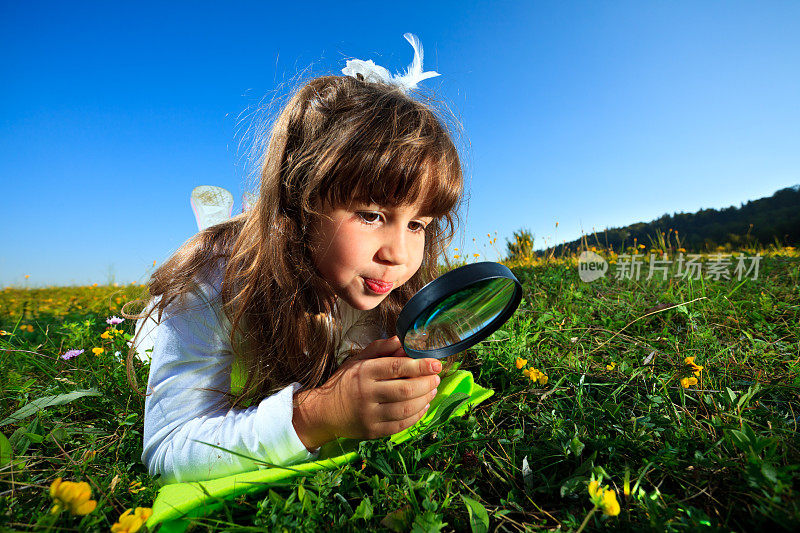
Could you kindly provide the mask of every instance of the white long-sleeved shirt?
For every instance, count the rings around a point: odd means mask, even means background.
[[[229,341],[230,323],[222,312],[219,294],[222,276],[219,266],[207,281],[198,281],[196,290],[188,294],[189,312],[171,313],[172,303],[166,308],[160,322],[139,320],[138,328],[143,330],[136,345],[141,359],[152,346],[151,364],[145,406],[143,462],[151,475],[161,474],[160,483],[166,483],[212,479],[265,467],[256,464],[253,460],[230,454],[197,441],[211,443],[261,461],[284,466],[315,459],[320,449],[308,451],[293,427],[293,395],[301,385],[295,382],[257,404],[244,409],[232,409],[223,404],[221,393],[201,390],[205,387],[229,392],[233,356]],[[337,363],[341,364],[346,349],[365,345],[386,335],[372,324],[357,323],[366,312],[355,309],[339,298],[335,310],[342,322],[344,335],[337,352]]]

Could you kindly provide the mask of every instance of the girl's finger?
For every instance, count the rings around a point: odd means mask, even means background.
[[[426,404],[430,403],[436,395],[436,389],[409,401],[403,402],[384,403],[378,404],[376,411],[377,420],[383,422],[387,422],[403,420],[411,417],[425,408]]]
[[[378,429],[385,435],[392,435],[400,432],[412,426],[425,416],[428,409],[427,406],[417,413],[405,419],[398,421],[384,422],[377,425]]]
[[[372,342],[355,356],[353,357],[364,359],[371,359],[379,357],[383,357],[392,356],[397,350],[402,348],[398,336],[387,339],[379,339]]]
[[[376,381],[373,387],[372,400],[378,403],[379,405],[397,403],[401,403],[423,397],[435,389],[441,381],[437,375],[429,375],[413,378],[390,380]]]
[[[370,370],[369,377],[377,381],[419,377],[438,373],[441,369],[441,363],[435,359],[415,359],[405,356],[401,357],[387,357],[376,359],[370,362]]]

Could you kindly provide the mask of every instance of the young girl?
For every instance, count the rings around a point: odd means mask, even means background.
[[[407,358],[396,335],[390,336],[404,303],[438,274],[438,263],[452,237],[464,186],[459,157],[449,132],[430,107],[411,97],[401,85],[349,76],[322,76],[309,81],[292,96],[275,121],[261,166],[260,191],[252,209],[194,235],[151,276],[147,314],[128,355],[129,378],[136,389],[131,364],[140,336],[154,338],[145,409],[143,462],[163,483],[209,479],[258,468],[254,460],[281,466],[316,459],[321,444],[337,438],[372,439],[398,433],[420,420],[435,395],[442,367],[438,360]],[[158,320],[148,320],[157,308]],[[237,453],[232,455],[208,443]]]

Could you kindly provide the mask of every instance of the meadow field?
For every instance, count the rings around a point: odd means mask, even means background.
[[[309,531],[340,530],[363,531],[743,531],[800,530],[800,439],[800,256],[794,248],[770,248],[743,252],[762,255],[758,275],[717,279],[710,277],[618,278],[610,274],[588,284],[580,279],[577,256],[518,258],[507,263],[524,287],[524,298],[514,317],[488,339],[462,354],[461,368],[472,372],[478,384],[496,391],[492,397],[435,430],[395,447],[384,438],[363,443],[361,461],[276,484],[263,492],[227,502],[223,509],[190,525],[194,531]],[[122,361],[135,326],[129,319],[115,325],[122,304],[142,296],[141,285],[34,288],[6,287],[0,297],[0,530],[109,531],[127,509],[151,507],[158,487],[141,462],[144,398],[131,390]],[[56,513],[51,487],[56,479],[86,484],[91,494],[63,496]],[[148,367],[136,361],[138,383],[147,383]],[[608,263],[618,266],[621,258],[613,254]]]

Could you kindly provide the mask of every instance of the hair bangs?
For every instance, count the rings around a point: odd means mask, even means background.
[[[447,136],[427,134],[415,140],[395,139],[381,146],[342,150],[339,162],[331,171],[336,173],[324,180],[319,195],[331,205],[351,205],[355,203],[375,204],[393,207],[401,205],[420,205],[420,215],[438,218],[452,211],[462,197],[463,181],[456,151]]]

